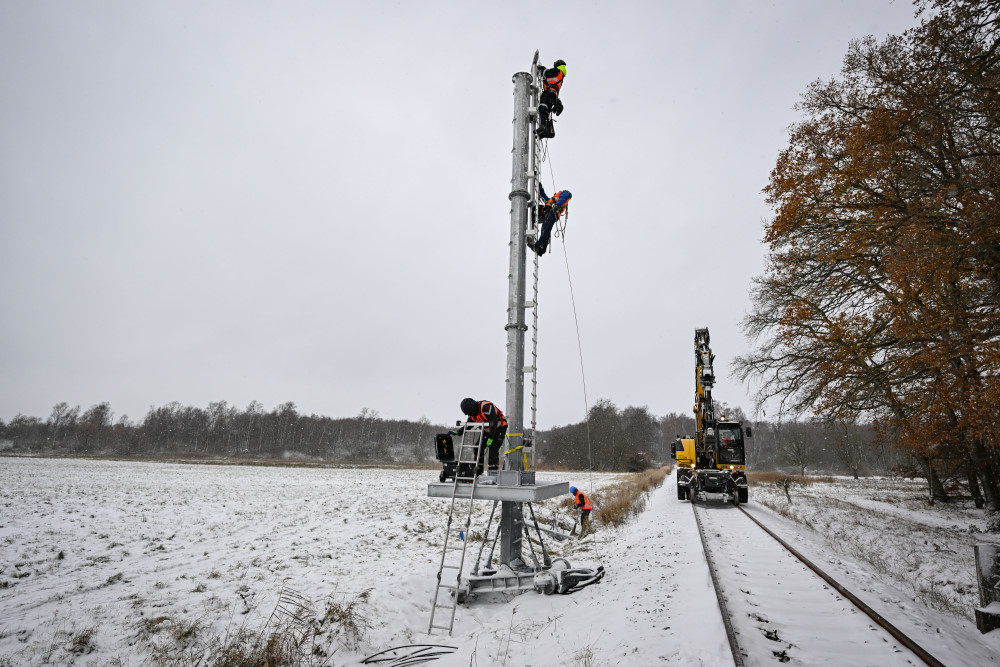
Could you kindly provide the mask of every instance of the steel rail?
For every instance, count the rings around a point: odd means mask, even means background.
[[[722,618],[736,667],[744,667],[743,654],[737,640],[735,631],[732,625],[730,614],[726,605],[712,556],[706,539],[705,534],[695,503],[691,502],[704,553],[707,560],[712,581],[716,594]]]
[[[773,538],[783,547],[867,615],[877,624],[884,629],[898,641],[931,667],[945,667],[945,665],[911,639],[882,616],[818,567],[749,513],[742,507],[738,507],[746,516],[765,532]],[[702,540],[705,547],[704,535]],[[699,532],[701,527],[699,520]],[[697,510],[695,514],[697,520]]]

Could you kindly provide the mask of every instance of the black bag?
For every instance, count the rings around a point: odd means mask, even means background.
[[[449,433],[435,435],[436,454],[437,460],[441,462],[448,462],[455,461],[455,455],[453,439]]]

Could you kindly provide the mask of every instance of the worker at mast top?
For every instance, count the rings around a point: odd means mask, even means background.
[[[559,95],[566,73],[566,65],[564,60],[556,60],[552,68],[546,69],[543,74],[543,90],[541,94],[538,108],[539,120],[539,125],[536,131],[540,138],[551,138],[555,136],[553,122],[550,114],[561,115],[563,108]]]
[[[544,75],[545,79],[544,84],[544,90],[548,91],[551,90],[557,95],[559,94],[563,80],[566,74],[566,62],[560,59],[555,61],[552,68],[545,70]]]

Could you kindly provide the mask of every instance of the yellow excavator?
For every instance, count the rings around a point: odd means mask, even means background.
[[[711,391],[715,381],[713,366],[714,356],[711,350],[708,328],[695,329],[696,399],[694,410],[696,421],[696,438],[678,436],[671,447],[672,457],[677,461],[677,499],[699,500],[720,499],[737,505],[748,502],[749,492],[746,475],[745,438],[752,437],[752,430],[749,426],[744,429],[743,422],[726,420],[725,415],[716,416]]]

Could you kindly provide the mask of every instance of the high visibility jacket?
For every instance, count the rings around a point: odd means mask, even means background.
[[[588,497],[581,491],[577,490],[575,497],[576,504],[579,509],[584,510],[591,510],[592,508],[591,504]]]
[[[544,83],[544,90],[550,90],[558,95],[566,73],[565,65],[558,66],[560,67],[547,69],[544,73],[545,78]]]
[[[559,217],[565,210],[572,195],[567,191],[557,191],[553,196],[546,201],[546,206],[551,206],[557,217]]]
[[[499,428],[506,429],[508,424],[503,414],[492,402],[486,401],[479,401],[479,413],[468,417],[468,421],[473,422],[487,422],[489,426],[489,431],[486,437],[495,438],[499,437]]]

